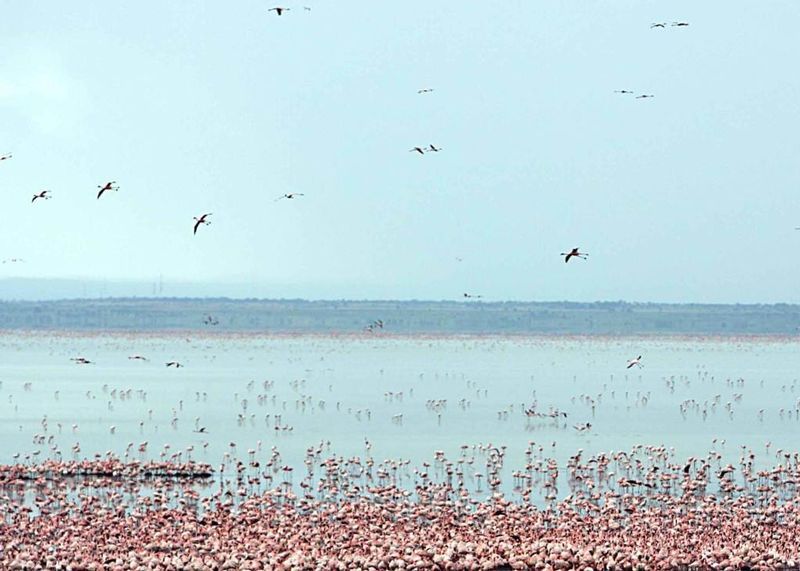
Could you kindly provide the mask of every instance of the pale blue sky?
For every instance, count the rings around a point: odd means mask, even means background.
[[[455,299],[465,290],[491,299],[740,302],[799,302],[800,197],[800,77],[795,68],[800,49],[798,1],[595,1],[509,0],[504,2],[284,0],[293,10],[281,17],[267,11],[271,2],[70,2],[17,0],[3,2],[0,36],[0,150],[15,157],[0,163],[0,258],[22,257],[27,263],[0,266],[0,277],[65,277],[208,282],[249,283],[251,296]],[[559,254],[576,245],[591,253],[589,260],[564,263]],[[192,216],[213,211],[213,224],[192,235]],[[95,200],[97,184],[116,179],[121,190]],[[687,28],[649,29],[652,21],[690,21]],[[445,150],[420,157],[409,148],[433,143]],[[645,101],[613,93],[616,88],[656,95]],[[33,192],[52,189],[53,200],[30,204]],[[295,201],[273,201],[285,192],[306,193]]]

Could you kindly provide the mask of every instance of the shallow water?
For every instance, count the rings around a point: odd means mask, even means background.
[[[563,463],[580,448],[587,454],[631,449],[636,443],[674,447],[677,461],[716,449],[734,462],[742,445],[752,448],[766,465],[774,465],[776,449],[797,450],[800,355],[796,339],[768,338],[730,339],[668,338],[458,337],[323,336],[108,335],[4,334],[0,339],[0,463],[50,457],[57,447],[65,459],[113,452],[121,456],[132,442],[131,458],[141,458],[135,447],[147,440],[146,458],[161,459],[192,446],[191,458],[218,466],[226,452],[247,460],[249,449],[264,459],[275,445],[284,462],[300,469],[307,448],[329,440],[332,454],[364,457],[368,438],[375,461],[404,458],[415,464],[432,460],[436,449],[455,459],[462,445],[488,444],[506,447],[506,467],[522,468],[529,440],[543,446],[545,455]],[[569,413],[566,422],[527,418],[522,410],[535,402],[542,413],[551,407]],[[644,368],[625,370],[626,360],[641,354]],[[692,398],[699,406],[681,414],[680,404]],[[69,360],[82,355],[94,363],[78,366]],[[444,398],[448,402],[436,412],[427,403]],[[581,433],[572,426],[590,421],[592,429]],[[181,361],[183,369],[166,368],[168,360]],[[127,359],[135,353],[149,358],[146,362]],[[75,456],[69,449],[78,442],[81,451]],[[207,434],[193,432],[197,426],[207,427]],[[292,430],[275,430],[277,413],[280,425]],[[131,389],[129,399],[119,393]],[[402,392],[402,400],[388,396]]]

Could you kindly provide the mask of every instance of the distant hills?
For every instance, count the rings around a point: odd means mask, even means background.
[[[361,332],[374,320],[383,320],[385,333],[409,334],[541,334],[635,335],[642,334],[754,335],[760,334],[795,335],[800,334],[800,306],[783,304],[765,305],[719,305],[607,302],[585,303],[560,302],[404,301],[328,301],[203,298],[129,298],[116,298],[0,302],[0,330],[62,329],[67,330],[205,330],[211,332],[318,333]]]

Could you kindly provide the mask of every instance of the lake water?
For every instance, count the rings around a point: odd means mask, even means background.
[[[580,448],[587,454],[624,450],[641,443],[674,447],[677,461],[715,449],[735,461],[742,445],[752,448],[765,464],[773,465],[776,449],[797,450],[800,349],[795,338],[702,339],[698,338],[424,337],[360,336],[281,336],[68,334],[35,334],[0,335],[0,463],[50,457],[57,447],[65,459],[112,451],[121,456],[128,446],[149,442],[146,457],[158,460],[167,444],[167,455],[193,447],[192,458],[218,467],[225,452],[247,459],[250,448],[264,459],[277,446],[283,462],[301,469],[307,448],[329,440],[331,454],[364,457],[368,439],[374,460],[408,458],[414,465],[432,460],[437,449],[457,458],[461,445],[491,444],[506,447],[506,465],[515,470],[525,465],[524,451],[531,440],[544,447],[544,454],[563,463]],[[565,421],[525,417],[523,410],[535,404],[540,413],[553,408],[569,414]],[[626,360],[640,355],[644,368],[626,369]],[[77,365],[70,358],[88,358],[93,364]],[[591,430],[579,431],[572,426],[590,422]],[[182,362],[183,368],[166,368],[166,361]],[[146,356],[147,361],[128,359],[134,355]],[[208,429],[206,434],[194,432],[199,425]],[[81,453],[70,452],[77,442]]]

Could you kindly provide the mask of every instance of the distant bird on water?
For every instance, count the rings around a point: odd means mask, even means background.
[[[587,259],[589,254],[579,252],[579,248],[575,247],[570,252],[566,253],[562,253],[559,255],[565,256],[565,263],[568,263],[572,257],[577,257],[583,259]]]
[[[268,11],[275,11],[279,17],[282,15],[284,11],[290,11],[290,8],[280,7],[276,7],[269,9]]]
[[[293,199],[296,197],[300,196],[304,196],[304,193],[287,193],[289,194],[284,194],[275,199],[275,201],[278,201],[282,199]]]
[[[635,366],[642,368],[643,366],[641,363],[642,356],[641,355],[634,359],[630,359],[627,363],[627,367],[625,368],[629,369]]]
[[[409,152],[417,152],[422,155],[423,153],[424,155],[424,150],[420,147],[418,146],[416,146],[409,150]]]
[[[97,195],[98,200],[106,191],[110,190],[117,191],[119,188],[119,186],[115,186],[117,181],[111,181],[102,185],[98,185],[99,191]]]
[[[51,198],[49,190],[44,190],[40,192],[35,194],[34,193],[31,203],[35,202],[38,199],[43,199],[47,200]]]
[[[4,161],[9,159],[12,158],[13,155],[10,153],[7,153],[0,155],[0,161]]]
[[[199,217],[192,217],[195,221],[193,229],[193,234],[196,234],[197,230],[200,225],[210,225],[211,222],[207,218],[213,214],[211,213],[207,213],[202,215]]]

